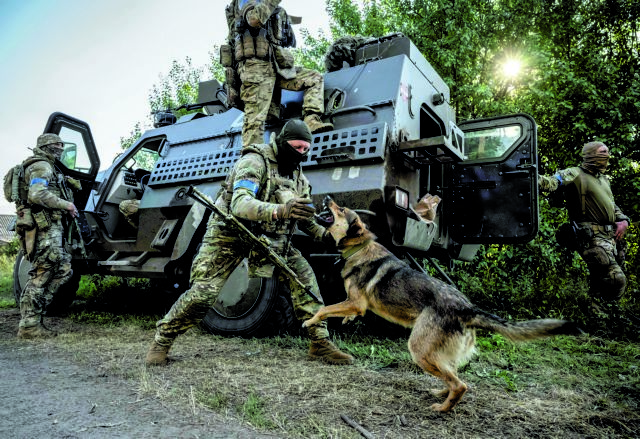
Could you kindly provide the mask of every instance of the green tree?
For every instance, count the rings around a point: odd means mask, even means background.
[[[459,119],[471,119],[521,111],[529,113],[537,120],[541,169],[545,173],[580,163],[579,152],[583,144],[594,139],[605,140],[612,152],[611,174],[617,202],[629,215],[640,210],[640,187],[638,159],[640,152],[639,45],[640,2],[629,0],[373,0],[364,2],[349,0],[327,0],[334,37],[350,34],[378,36],[393,32],[402,32],[412,40],[452,89],[452,101]],[[519,314],[559,312],[578,313],[577,297],[586,300],[585,267],[576,254],[568,254],[556,245],[554,235],[557,226],[566,220],[566,211],[550,208],[542,199],[540,235],[526,246],[487,246],[472,264],[459,264],[455,275],[459,282],[479,300]],[[629,276],[627,304],[637,311],[639,306],[631,299],[637,290],[637,228],[629,231]],[[501,74],[501,65],[510,58],[519,59],[524,68],[518,77],[509,78]]]
[[[198,86],[205,68],[193,66],[191,60],[188,56],[182,64],[174,59],[167,75],[160,75],[160,81],[152,86],[148,96],[150,111],[145,122],[137,122],[129,135],[120,139],[121,149],[127,149],[137,141],[145,130],[153,126],[153,114],[159,111],[164,111],[174,109],[186,104],[196,103],[198,94]],[[211,63],[208,72],[214,75],[218,72],[213,55],[210,56]],[[183,109],[172,112],[178,117],[188,114],[188,110]]]
[[[198,94],[198,87],[202,74],[202,68],[197,68],[192,65],[191,59],[188,56],[182,64],[174,60],[168,74],[160,77],[160,83],[153,86],[149,95],[149,104],[152,112],[173,109],[186,104],[191,104],[196,102]],[[176,112],[176,116],[187,114],[187,110],[180,110]]]

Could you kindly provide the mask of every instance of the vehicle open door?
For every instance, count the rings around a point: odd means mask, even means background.
[[[455,241],[462,244],[505,243],[526,243],[534,238],[538,231],[537,148],[537,129],[534,119],[527,115],[519,114],[459,123],[459,127],[464,133],[464,161],[451,166],[447,180],[449,184],[445,191],[444,206],[450,237]]]
[[[58,134],[64,142],[64,150],[60,160],[56,160],[56,167],[65,175],[79,180],[82,186],[82,190],[74,191],[74,203],[80,211],[84,210],[100,167],[100,161],[90,128],[87,123],[62,113],[57,112],[50,115],[43,132]],[[82,214],[79,222],[84,225],[84,219]]]

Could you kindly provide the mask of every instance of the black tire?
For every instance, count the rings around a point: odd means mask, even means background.
[[[54,297],[46,312],[48,316],[64,314],[75,299],[80,281],[80,274],[74,273],[70,280],[61,287]],[[20,250],[16,256],[16,260],[14,265],[13,278],[13,283],[14,297],[16,305],[19,309],[22,292],[29,278],[28,273],[31,268],[31,263],[25,258],[23,250]]]
[[[203,328],[213,334],[228,336],[255,337],[264,337],[293,332],[296,325],[296,321],[288,290],[277,281],[277,276],[270,278],[248,278],[246,264],[242,263],[234,272],[227,282],[231,290],[236,291],[234,287],[238,281],[243,285],[240,299],[237,298],[231,306],[224,306],[224,287],[217,302],[206,315],[201,324]],[[249,300],[245,300],[248,296]]]

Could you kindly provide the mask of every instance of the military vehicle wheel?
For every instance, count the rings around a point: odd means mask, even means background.
[[[292,331],[296,322],[288,290],[278,282],[277,278],[249,278],[247,261],[245,259],[231,275],[221,291],[217,301],[202,321],[202,326],[211,333],[226,336],[264,337]]]
[[[62,313],[67,310],[75,298],[79,284],[81,275],[74,273],[69,281],[64,285],[60,289],[47,309],[47,315],[57,315]],[[26,259],[22,250],[17,253],[13,276],[13,281],[14,297],[16,305],[19,309],[22,292],[29,278],[28,272],[31,268],[31,263]]]

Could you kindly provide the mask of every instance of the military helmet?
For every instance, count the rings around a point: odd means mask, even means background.
[[[57,143],[64,143],[62,139],[57,135],[52,133],[47,133],[40,135],[37,140],[37,144],[36,147],[41,147],[52,144]]]

